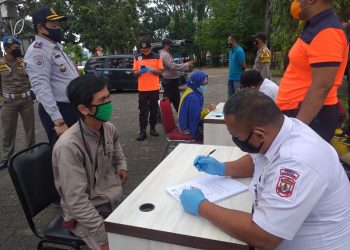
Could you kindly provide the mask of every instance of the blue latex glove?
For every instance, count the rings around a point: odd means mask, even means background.
[[[203,155],[198,155],[200,156],[197,156],[193,163],[197,170],[203,172],[213,175],[223,176],[225,172],[225,164],[221,162],[220,162],[214,158],[209,156],[207,157]]]
[[[140,74],[140,75],[145,73],[149,71],[146,70],[146,67],[139,69],[137,73]]]
[[[144,70],[145,68],[145,72],[154,72],[154,69],[153,69],[149,67],[145,67]]]
[[[180,200],[183,207],[184,207],[185,211],[191,214],[198,216],[198,212],[199,206],[202,201],[206,199],[203,193],[198,189],[193,189],[189,190],[183,190],[183,191],[180,196]]]

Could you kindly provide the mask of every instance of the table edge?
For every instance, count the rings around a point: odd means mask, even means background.
[[[104,221],[105,227],[107,233],[112,233],[139,238],[161,242],[188,247],[197,248],[207,250],[218,250],[216,249],[225,250],[245,250],[249,249],[248,245],[243,245],[234,243],[224,242],[219,241],[210,239],[206,239],[193,236],[185,235],[174,233],[167,232],[151,229],[132,226]]]
[[[222,119],[212,119],[204,118],[203,121],[203,123],[216,124],[225,124],[225,121]]]

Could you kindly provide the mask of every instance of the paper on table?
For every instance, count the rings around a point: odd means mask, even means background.
[[[170,187],[166,188],[166,191],[177,200],[180,201],[179,198],[183,190],[187,189],[196,188],[200,189],[203,193],[206,198],[211,202],[217,202],[226,198],[245,191],[248,190],[248,186],[245,185],[235,180],[230,177],[214,176],[208,176],[202,177],[185,183]]]

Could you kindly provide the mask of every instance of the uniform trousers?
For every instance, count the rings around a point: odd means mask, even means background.
[[[160,90],[155,90],[153,91],[139,91],[139,122],[140,130],[146,130],[149,121],[149,123],[151,128],[154,128],[157,122],[158,109],[159,91]]]
[[[177,113],[178,111],[180,100],[179,83],[179,79],[170,79],[162,78],[162,85],[164,90],[163,94],[163,98],[167,97],[172,104],[176,111]]]
[[[49,115],[41,104],[39,104],[38,109],[39,116],[43,126],[46,132],[49,142],[49,143],[52,147],[58,139],[55,129],[55,126]],[[57,105],[62,116],[64,121],[68,127],[70,127],[78,121],[79,114],[77,110],[69,103],[57,102]]]
[[[34,110],[33,103],[30,97],[20,99],[9,99],[5,98],[4,101],[1,113],[1,117],[3,133],[3,137],[2,139],[3,143],[2,158],[4,160],[8,160],[10,156],[14,153],[18,116],[20,114],[22,121],[26,137],[26,148],[33,146],[35,143],[35,135],[34,114]]]
[[[322,137],[325,141],[330,142],[330,141],[334,135],[335,131],[336,127],[337,129],[340,114],[339,111],[338,104],[334,104],[336,105],[326,105],[322,107],[320,111],[314,119],[309,125],[314,131]],[[295,109],[291,110],[287,110],[283,111],[284,114],[289,117],[296,117],[299,112],[299,109]]]

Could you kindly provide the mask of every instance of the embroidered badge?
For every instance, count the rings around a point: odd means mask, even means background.
[[[42,48],[42,42],[36,42],[33,47],[36,48]]]
[[[40,55],[35,55],[34,57],[33,55],[33,60],[35,64],[39,67],[43,67],[44,65],[44,60],[42,56]]]
[[[280,168],[280,173],[276,187],[276,193],[281,197],[291,197],[295,188],[295,186],[300,175],[299,173],[295,171],[290,169],[282,168],[281,170]]]

